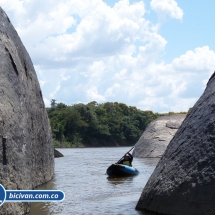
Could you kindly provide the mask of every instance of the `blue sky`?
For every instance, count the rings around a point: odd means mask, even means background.
[[[215,45],[214,41],[215,33],[215,29],[211,26],[213,26],[214,11],[213,12],[214,1],[210,0],[204,2],[199,0],[190,0],[189,2],[181,0],[177,1],[179,6],[183,9],[184,14],[183,19],[180,23],[175,20],[168,20],[162,27],[160,33],[168,42],[166,47],[166,51],[167,59],[170,60],[183,54],[188,50],[192,50],[198,47],[206,46],[208,45],[211,49],[215,50]]]
[[[204,1],[196,0],[185,1],[181,0],[126,0],[116,1],[88,0],[84,1],[76,0],[47,0],[43,1],[33,0],[0,0],[0,6],[5,10],[31,57],[39,80],[46,106],[50,106],[51,98],[68,105],[93,101],[100,103],[109,102],[122,102],[130,106],[135,106],[143,110],[151,110],[155,112],[186,111],[193,106],[203,92],[210,76],[215,69],[215,31],[212,23],[215,17],[213,10],[215,3],[211,0]]]

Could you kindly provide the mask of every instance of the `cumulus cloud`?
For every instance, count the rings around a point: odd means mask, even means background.
[[[65,0],[57,1],[52,0],[43,2],[39,2],[35,0],[27,1],[28,0],[19,1],[15,1],[15,5],[19,5],[21,9],[22,13],[17,12],[16,7],[11,7],[12,0],[3,2],[5,10],[12,14],[11,18],[18,32],[34,59],[34,63],[46,66],[44,61],[49,62],[49,66],[59,64],[70,64],[71,60],[77,62],[84,57],[86,58],[108,56],[123,53],[133,53],[135,48],[133,42],[140,40],[147,40],[151,33],[144,30],[148,30],[148,22],[142,18],[145,12],[145,8],[142,1],[130,5],[128,0],[122,0],[116,3],[113,9],[101,0],[88,1],[84,2],[74,0],[72,1]],[[15,18],[19,16],[19,21]]]
[[[159,34],[158,28],[145,18],[146,8],[143,0],[131,4],[128,0],[119,0],[112,8],[101,0],[82,1],[76,0],[47,1],[25,0],[0,0],[3,8],[9,16],[31,56],[42,88],[45,104],[49,105],[52,98],[69,105],[79,102],[87,103],[94,100],[98,102],[115,101],[122,102],[139,108],[162,112],[173,111],[186,111],[192,106],[199,96],[215,66],[215,53],[207,46],[200,47],[190,50],[174,59],[168,64],[161,59],[168,41]],[[151,0],[151,7],[162,17],[168,17],[181,20],[183,16],[183,11],[174,0]]]
[[[161,19],[163,19],[168,16],[169,17],[176,19],[182,20],[184,14],[182,9],[180,8],[175,0],[152,0],[150,4],[152,9],[156,12]]]
[[[211,49],[207,46],[202,46],[204,47],[199,47],[192,50],[187,51],[184,55],[180,56],[180,57],[173,60],[172,65],[176,70],[183,72],[183,71],[196,72],[197,70],[206,72],[212,68],[215,68],[215,63],[214,58],[215,60],[215,54],[213,50],[209,50]]]
[[[88,89],[87,90],[87,97],[89,98],[86,98],[90,101],[98,101],[102,102],[106,101],[105,97],[99,94],[98,90],[96,86],[94,86]]]

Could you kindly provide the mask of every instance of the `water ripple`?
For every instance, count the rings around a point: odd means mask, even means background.
[[[65,195],[64,201],[60,202],[47,202],[31,203],[31,215],[55,215],[59,214],[68,215],[107,215],[139,215],[144,213],[136,211],[135,207],[143,188],[155,167],[159,159],[146,159],[134,158],[133,164],[140,172],[139,176],[123,178],[108,178],[105,174],[107,167],[118,160],[129,148],[121,147],[116,148],[94,148],[72,149],[57,149],[64,154],[64,157],[55,159],[55,175],[53,180],[37,189],[56,189],[64,191]],[[94,155],[92,160],[89,155]]]

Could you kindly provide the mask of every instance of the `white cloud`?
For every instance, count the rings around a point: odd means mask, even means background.
[[[142,109],[144,108],[146,110],[151,110],[151,108],[159,105],[161,109],[169,109],[169,106],[165,103],[164,98],[156,97],[148,97],[144,98],[145,99],[139,101],[137,105],[138,107],[138,108]]]
[[[178,58],[174,59],[172,65],[176,70],[190,72],[196,72],[197,70],[202,71],[208,72],[208,70],[215,68],[215,63],[214,58],[215,60],[215,55],[214,51],[210,50],[211,49],[207,46],[202,46],[204,47],[199,47],[193,50],[190,50],[188,51],[183,55]]]
[[[182,20],[184,14],[182,9],[180,8],[175,0],[152,0],[150,4],[152,9],[156,12],[161,19],[163,19],[167,16],[177,19]]]
[[[189,98],[191,99],[181,98],[180,97],[177,99],[177,103],[175,99],[174,102],[173,101],[171,105],[170,103],[169,110],[177,110],[179,112],[184,111],[188,111],[190,107],[191,109],[197,100],[197,98]]]
[[[89,66],[89,72],[87,73],[90,73],[91,78],[96,79],[98,81],[100,81],[102,77],[105,70],[105,64],[104,62],[100,60],[101,61],[94,61],[92,65]]]
[[[87,91],[87,96],[89,101],[97,101],[102,102],[106,101],[105,97],[99,94],[98,91],[97,87],[94,86],[94,87],[89,88]]]
[[[57,92],[60,90],[61,86],[60,87],[60,82],[59,82],[54,90],[50,95],[51,98],[54,98]]]
[[[156,61],[161,53],[164,49],[167,42],[165,39],[156,33],[152,33],[150,38],[150,42],[148,43],[144,46],[139,46],[139,53],[137,59],[139,63],[140,64],[144,64],[145,66],[151,64],[151,63]]]
[[[61,75],[61,79],[62,81],[66,81],[71,78],[69,77],[71,76],[65,76],[65,74],[63,72]]]
[[[108,88],[105,92],[105,97],[110,98],[108,97],[112,98],[116,96],[117,93],[118,95],[117,90],[119,93],[120,88],[121,88],[120,84],[116,83],[114,83],[114,85]]]
[[[44,102],[46,107],[49,107],[51,102],[51,101],[47,99],[44,97],[43,96],[43,100]]]
[[[79,102],[89,102],[94,100],[98,102],[114,101],[123,102],[129,105],[138,106],[139,108],[162,112],[188,110],[198,98],[205,86],[207,80],[215,67],[215,53],[208,46],[200,47],[188,51],[167,64],[163,62],[161,57],[166,48],[167,40],[160,35],[157,28],[145,17],[146,9],[143,1],[130,4],[128,0],[120,0],[112,8],[101,0],[83,1],[75,0],[47,1],[25,0],[21,1],[15,0],[0,1],[2,6],[6,11],[18,32],[32,59],[42,88],[45,104],[49,105],[52,98],[70,105]],[[174,0],[151,0],[151,7],[162,17],[168,17],[182,20],[183,12]]]
[[[45,85],[46,81],[40,80],[39,83],[41,87]]]

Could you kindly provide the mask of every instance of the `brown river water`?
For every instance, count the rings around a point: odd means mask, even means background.
[[[134,158],[133,162],[133,166],[139,170],[140,174],[132,177],[116,178],[109,178],[105,175],[107,167],[116,162],[131,148],[127,147],[111,147],[109,148],[82,148],[62,149],[58,149],[65,156],[61,158],[55,158],[55,176],[51,181],[37,188],[39,189],[56,190],[62,190],[65,194],[65,199],[60,202],[43,202],[31,203],[31,215],[111,215],[147,215],[147,213],[136,211],[135,207],[143,189],[147,181],[159,160],[156,158]]]

